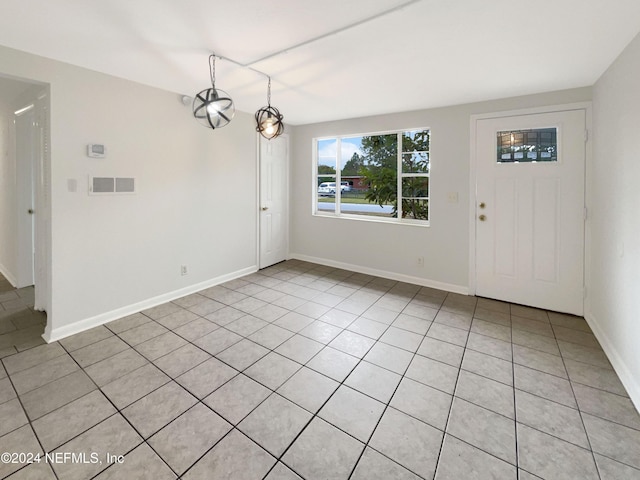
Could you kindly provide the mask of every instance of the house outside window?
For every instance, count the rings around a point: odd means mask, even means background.
[[[430,147],[430,130],[425,128],[383,133],[314,139],[314,213],[318,215],[328,215],[359,219],[377,220],[428,225],[429,219]]]

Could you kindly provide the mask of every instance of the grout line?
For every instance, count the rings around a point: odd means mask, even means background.
[[[365,444],[365,447],[360,454],[353,467],[348,478],[350,479],[353,475],[363,455],[367,448],[371,448],[380,454],[389,459],[406,470],[417,475],[417,473],[412,471],[406,466],[401,464],[394,460],[389,458],[388,456],[374,448],[369,445],[378,428],[382,419],[389,408],[395,408],[390,406],[390,404],[395,396],[402,382],[405,378],[413,380],[406,376],[406,374],[413,362],[417,354],[417,352],[424,341],[429,330],[434,322],[431,320],[428,328],[424,335],[422,335],[422,339],[420,343],[412,354],[411,360],[407,364],[402,374],[400,374],[400,379],[384,408]],[[388,327],[383,333],[380,338],[388,331],[399,316],[406,308],[417,295],[417,293],[415,293],[407,304],[400,313]],[[438,429],[427,423],[413,416],[402,411],[398,410],[399,412],[404,414],[433,428]],[[378,339],[371,348],[373,348],[379,340]],[[392,346],[396,348],[400,348],[393,345]],[[425,385],[420,382],[416,382],[423,385]],[[444,432],[443,434],[443,440],[444,438]],[[435,476],[435,469],[434,474]],[[363,359],[364,362],[364,356]]]
[[[453,407],[456,398],[456,393],[464,359],[467,349],[468,342],[470,334],[470,328],[469,333],[466,338],[463,353],[457,373],[450,405],[445,424],[442,440],[436,461],[436,465],[434,473],[434,478],[440,466],[440,461],[442,453],[444,447],[444,443],[448,434],[449,424],[450,424]],[[477,307],[477,299],[474,308],[474,314]],[[470,327],[473,322],[473,313],[472,316],[472,321]]]
[[[335,394],[340,387],[344,386],[348,388],[352,388],[344,383],[351,374],[361,363],[365,361],[364,358],[371,350],[376,344],[378,340],[370,339],[375,341],[374,342],[361,357],[354,357],[359,358],[358,362],[354,366],[344,378],[341,382],[338,382],[338,386],[329,396],[315,413],[311,412],[312,416],[311,418],[305,425],[302,429],[289,444],[282,454],[278,458],[278,462],[280,462],[284,456],[288,451],[294,444],[299,437],[305,431],[308,426],[317,416],[320,420],[325,422],[342,432],[353,438],[362,444],[363,442],[347,432],[320,417],[319,413]],[[369,442],[373,435],[377,426],[382,418],[386,409],[398,388],[401,381],[403,377],[401,375],[401,378],[388,401],[376,424],[368,440],[364,443],[364,447],[354,465],[350,475],[351,476],[357,465],[360,459],[367,447]],[[391,327],[393,322],[387,325],[384,331],[380,336],[380,339]],[[357,316],[349,325],[342,329],[342,332],[347,331],[347,328],[357,320],[361,316]],[[306,366],[311,360],[321,352],[316,353],[304,366]],[[364,393],[354,389],[356,391],[361,394],[368,396],[370,396]],[[369,337],[349,331],[350,332],[355,334],[360,335],[369,339]],[[394,319],[395,320],[399,316],[401,312],[399,312]],[[275,464],[270,471],[266,473],[268,475],[271,470],[275,468]],[[409,368],[410,361],[405,370]],[[327,344],[325,344],[325,347],[330,346]],[[379,402],[381,400],[373,399]],[[345,352],[340,352],[350,355]],[[363,286],[360,288],[364,288],[364,284]],[[345,313],[350,313],[349,311]],[[411,298],[415,297],[415,295]],[[407,302],[407,304],[411,302]],[[321,351],[325,349],[323,348]],[[309,368],[311,367],[306,367]],[[382,368],[384,367],[379,367]],[[317,372],[320,373],[322,372]],[[372,398],[374,397],[369,397]]]
[[[20,405],[26,418],[28,423],[19,427],[18,428],[6,433],[5,435],[9,434],[27,425],[29,425],[32,434],[35,438],[39,445],[42,452],[47,453],[38,436],[33,426],[32,421],[25,408],[22,400],[20,397],[10,376],[3,364],[3,368],[5,368],[5,373],[7,373],[7,378],[11,384],[11,386],[16,394],[16,398]],[[15,473],[28,467],[30,464],[25,464],[10,475],[12,475]],[[56,479],[59,478],[53,467],[50,466],[50,470],[53,472]],[[36,453],[34,452],[24,452],[27,453]]]
[[[117,412],[113,414],[104,419],[75,436],[57,447],[55,448],[58,449],[68,443],[94,428],[98,425],[104,422],[110,418],[116,415],[120,415],[123,419],[133,430],[142,440],[142,442],[136,445],[130,450],[122,455],[127,455],[134,450],[144,443],[148,445],[151,449],[167,466],[172,472],[174,471],[171,467],[159,453],[149,444],[145,438],[141,433],[129,420],[122,412],[122,410],[116,406],[114,402],[111,399],[94,380],[91,376],[86,373],[79,364],[78,365],[92,382],[93,382],[97,389],[103,396],[113,407]],[[68,350],[62,345],[61,346],[73,360],[78,363],[72,356]],[[111,464],[96,474],[97,475],[110,468],[115,464]],[[88,393],[82,397],[80,397],[66,404],[67,405],[91,393],[96,390],[92,390],[94,391]],[[147,395],[157,390],[168,383],[168,382],[157,388],[146,394]],[[183,414],[190,410],[193,406],[183,412]],[[134,369],[131,373],[143,367],[139,367],[138,369]],[[108,382],[105,386],[110,384],[112,382]],[[121,379],[124,375],[118,378]],[[119,379],[115,379],[115,381]],[[194,406],[198,404],[196,403]],[[126,405],[128,406],[132,404]],[[132,348],[134,347],[129,347]],[[134,403],[136,402],[131,402]],[[57,410],[61,407],[58,408]]]
[[[510,318],[512,327],[510,332],[511,336],[511,351],[512,359],[511,363],[512,377],[513,388],[512,388],[514,424],[513,425],[514,430],[515,448],[516,472],[516,476],[517,480],[520,480],[520,469],[519,462],[520,460],[518,436],[518,421],[517,408],[516,389],[515,364],[516,366],[513,339],[513,321],[511,318],[511,305],[509,306],[510,312]]]
[[[246,335],[240,335],[241,339],[237,342],[227,347],[214,355],[213,355],[207,351],[195,344],[194,342],[187,339],[183,337],[180,334],[176,333],[174,329],[168,329],[167,327],[167,332],[163,332],[163,333],[167,333],[169,331],[180,337],[187,341],[187,343],[186,344],[179,347],[178,348],[171,351],[152,361],[148,359],[142,355],[145,359],[147,363],[144,365],[135,369],[131,372],[127,372],[125,375],[127,375],[132,372],[138,370],[138,369],[143,367],[150,363],[151,364],[162,372],[170,379],[169,382],[165,383],[159,387],[154,389],[150,392],[149,392],[139,399],[136,400],[130,404],[123,408],[123,410],[129,406],[139,401],[152,393],[165,386],[170,382],[176,382],[181,388],[186,390],[188,394],[192,395],[196,400],[196,403],[184,412],[183,412],[175,418],[163,426],[157,431],[148,437],[150,438],[156,434],[168,425],[173,422],[178,418],[183,415],[190,410],[200,403],[201,404],[222,418],[226,421],[226,419],[213,410],[213,409],[204,403],[204,399],[206,398],[214,392],[226,385],[240,374],[244,375],[248,378],[249,378],[259,384],[262,385],[262,384],[251,377],[250,377],[243,372],[245,372],[253,365],[261,360],[267,355],[268,355],[273,352],[279,355],[281,355],[277,352],[274,351],[278,348],[284,343],[294,336],[299,335],[305,338],[309,338],[314,341],[318,341],[314,339],[309,337],[301,333],[304,329],[304,328],[297,332],[292,332],[292,336],[285,340],[279,344],[274,348],[270,348],[266,347],[265,346],[253,341],[249,337],[258,331],[268,327],[269,325],[273,325],[280,317],[277,319],[272,320],[274,321],[270,321],[262,320],[268,323],[259,329],[255,332],[252,332],[245,336]],[[374,289],[374,291],[367,291],[367,293],[374,295],[378,296],[377,297],[376,303],[383,297],[388,294],[392,294],[394,290],[398,285],[402,285],[402,282],[394,282],[396,281],[391,282],[387,285],[385,285],[377,284],[373,285],[377,277],[374,277],[369,275],[365,275],[361,277],[360,274],[353,273],[353,272],[345,277],[340,276],[339,278],[332,278],[331,276],[332,272],[336,272],[340,270],[338,270],[329,268],[325,269],[318,269],[317,267],[304,269],[305,268],[299,268],[295,263],[292,268],[287,268],[283,265],[279,267],[278,266],[279,270],[277,271],[272,275],[268,275],[264,273],[261,273],[262,271],[252,274],[247,276],[250,277],[253,275],[260,275],[266,278],[276,280],[279,282],[278,284],[269,286],[262,285],[261,283],[256,282],[248,281],[248,284],[257,285],[266,289],[268,289],[282,293],[282,296],[277,299],[273,300],[275,301],[280,300],[283,296],[287,295],[292,296],[299,299],[299,300],[304,302],[303,304],[310,302],[314,302],[314,298],[316,298],[323,294],[329,294],[328,290],[330,290],[335,287],[339,286],[356,290],[348,297],[341,297],[340,300],[339,304],[333,306],[323,305],[323,306],[328,308],[331,310],[335,310],[343,312],[343,310],[340,310],[339,305],[341,303],[348,299],[349,297],[355,293],[363,291],[363,289]],[[268,353],[264,356],[261,357],[250,365],[245,368],[236,375],[235,375],[222,384],[216,387],[213,391],[206,395],[201,399],[199,398],[184,387],[178,382],[177,382],[176,378],[180,377],[182,375],[186,374],[186,373],[191,371],[204,363],[208,361],[212,358],[216,358],[216,360],[231,367],[235,370],[237,370],[236,368],[219,359],[219,358],[215,356],[218,355],[227,350],[231,348],[244,339],[251,341],[256,344],[268,350]],[[338,385],[320,407],[315,412],[310,412],[312,415],[310,419],[305,425],[302,429],[288,445],[284,452],[277,459],[276,457],[276,462],[272,467],[267,474],[276,466],[278,462],[280,462],[283,457],[286,453],[293,445],[300,436],[306,429],[311,422],[312,422],[314,418],[319,417],[319,413],[335,394],[340,387],[344,386],[350,388],[352,388],[347,386],[349,385],[345,385],[345,382],[357,367],[363,362],[371,363],[366,360],[365,361],[365,356],[369,353],[374,346],[378,344],[378,342],[382,344],[389,345],[379,339],[387,332],[388,332],[391,327],[394,326],[394,328],[399,328],[403,330],[409,332],[414,333],[416,332],[411,332],[410,330],[406,330],[400,327],[393,325],[393,323],[397,320],[398,316],[402,314],[402,310],[403,312],[409,304],[418,297],[421,290],[418,286],[418,290],[413,291],[413,293],[400,289],[400,291],[395,293],[399,293],[406,297],[409,294],[411,294],[410,300],[407,302],[400,313],[398,313],[392,322],[388,324],[384,324],[383,322],[379,322],[387,326],[386,327],[382,335],[380,335],[377,339],[368,337],[365,335],[360,334],[356,332],[351,332],[351,330],[347,330],[352,324],[360,318],[367,318],[362,316],[362,314],[359,315],[353,314],[355,318],[349,324],[344,327],[338,327],[334,325],[331,326],[333,326],[340,329],[340,334],[346,331],[359,335],[361,335],[373,341],[374,343],[368,348],[366,353],[360,357],[354,357],[359,359],[358,360],[358,361],[345,377],[343,379],[341,382],[338,382]],[[201,350],[207,353],[210,357],[202,362],[201,362],[196,365],[191,367],[187,370],[181,373],[174,378],[174,377],[168,374],[158,367],[157,366],[154,362],[155,362],[160,359],[172,354],[180,348],[181,348],[189,344],[194,346],[200,350]],[[419,350],[419,346],[415,351],[410,352],[412,351],[404,350],[403,348],[395,346],[396,345],[390,345],[395,348],[399,348],[404,351],[406,351],[412,354],[411,360],[410,360],[405,369],[403,374],[401,374],[400,379],[393,392],[389,400],[385,405],[381,415],[380,416],[377,421],[375,426],[366,442],[365,441],[365,446],[363,450],[361,451],[359,456],[356,462],[352,468],[350,476],[354,473],[356,468],[365,452],[367,448],[373,448],[369,446],[369,443],[373,437],[383,417],[390,406],[390,404],[399,388],[400,384],[403,380],[405,378],[409,378],[405,376],[405,375],[413,361],[416,357],[416,355],[421,355],[416,352]],[[281,394],[276,391],[273,390],[269,387],[267,387],[270,392],[268,396],[263,400],[260,402],[241,420],[235,425],[231,424],[232,428],[223,436],[213,445],[200,457],[194,462],[191,465],[183,474],[183,475],[192,468],[205,456],[227,436],[231,431],[236,430],[244,436],[250,440],[261,448],[264,448],[259,445],[259,444],[243,433],[238,429],[236,425],[238,425],[248,416],[263,403],[268,398],[275,393],[276,393],[281,396],[283,396]],[[443,431],[439,429],[437,429],[443,432],[442,441],[440,445],[440,450],[438,454],[438,457],[436,461],[436,472],[439,465],[441,455],[444,443],[444,441],[447,435],[451,435],[447,433],[446,432],[451,418],[451,414],[454,400],[456,397],[457,386],[462,368],[462,359],[458,367],[452,367],[458,369],[456,380],[454,388],[454,392],[453,395],[450,394],[452,398],[451,403],[449,407],[449,410],[446,423]],[[514,345],[517,345],[513,343],[513,336],[511,339],[511,346],[512,360],[511,358],[512,369],[513,385],[510,386],[513,388],[514,402],[514,420],[514,425],[516,425],[516,467],[518,467],[517,442],[517,425],[515,395],[515,366],[516,364],[514,360],[514,354],[513,356],[514,349]],[[307,366],[316,356],[320,354],[320,352],[324,351],[329,345],[333,339],[328,343],[318,342],[323,344],[321,350],[311,357],[306,363],[302,365],[290,376],[279,386],[276,390],[286,383],[295,375],[299,372],[301,371],[301,369],[305,367],[310,369],[315,372],[312,368]],[[96,385],[97,389],[101,392],[114,407],[115,408],[117,413],[121,414],[122,416],[129,425],[133,428],[135,432],[139,434],[143,441],[143,443],[147,443],[147,444],[161,459],[166,464],[167,462],[156,452],[155,451],[144,438],[135,428],[122,413],[122,410],[117,408],[110,399],[106,396],[102,390],[102,388]],[[470,329],[463,329],[458,327],[454,327],[450,325],[442,324],[438,322],[438,325],[443,325],[452,328],[456,328],[462,331],[466,331],[467,332],[467,336],[466,338],[464,347],[461,347],[464,349],[463,354],[463,359],[464,357],[464,352],[465,354],[467,350],[473,351],[477,351],[468,346],[471,330],[470,330],[474,320],[473,313],[472,316],[472,322],[469,328]],[[309,285],[319,281],[324,281],[332,284],[332,286],[322,291],[313,289],[314,288],[307,286]],[[422,336],[421,344],[423,343],[425,338],[430,338],[436,341],[440,341],[448,344],[451,342],[446,342],[446,341],[431,337],[426,337],[433,326],[435,318],[434,316],[434,319],[430,321],[429,326],[427,331],[424,335],[422,334],[416,334]],[[228,329],[224,327],[226,326],[219,325],[215,322],[212,321],[208,319],[204,316],[199,315],[192,312],[193,313],[198,316],[191,321],[195,321],[201,318],[203,318],[208,321],[216,325],[217,327],[215,331],[214,329],[214,332],[218,330],[221,328],[226,331],[232,331]],[[117,334],[109,329],[108,324],[104,326],[112,333],[127,345],[127,346],[135,351],[139,354],[135,348],[127,342],[120,338],[120,335],[125,332],[132,329],[130,329],[120,332]],[[440,313],[440,311],[449,311],[445,309],[449,306],[446,306],[445,304],[448,298],[456,298],[454,297],[449,297],[450,294],[447,294],[440,303],[440,307],[437,310],[437,313]],[[298,280],[301,276],[305,276],[303,275],[308,275],[316,278],[308,282],[307,283],[305,279],[305,283],[300,283],[292,281],[291,280],[298,278]],[[225,304],[224,302],[220,302],[220,301],[213,298],[208,297],[204,296],[208,299],[211,300],[216,301],[223,304],[224,306],[220,308],[234,308],[236,307],[233,307],[233,303],[232,305]],[[356,438],[354,437],[343,430],[341,428],[334,425],[329,422],[326,423],[328,423],[333,427],[344,433],[348,435],[352,438]],[[160,320],[166,316],[171,315],[171,313],[162,317],[159,317],[159,319],[154,319],[149,317],[151,322],[154,322],[159,325],[163,325],[157,320]],[[309,290],[313,290],[318,293],[312,298],[305,298],[308,297],[307,292]],[[400,412],[416,420],[426,424],[426,425],[430,425],[428,423],[421,420],[413,416],[414,415],[407,414],[404,412]],[[68,440],[65,444],[76,438],[80,435],[84,434],[85,433],[92,428],[96,426],[95,425],[88,429],[77,435],[72,439]],[[322,322],[321,317],[317,318],[308,317],[311,319],[311,323],[308,325],[311,325],[316,322],[321,320]],[[235,288],[223,287],[227,288],[231,291],[239,293],[241,292],[237,292],[237,288],[242,288],[248,286],[246,285],[242,285],[242,286]],[[193,308],[194,306],[187,307],[183,307],[177,304],[174,305],[178,306],[181,310],[186,311],[190,311],[189,308]],[[283,280],[277,276],[280,272],[284,274],[279,276],[282,277],[282,276],[286,277],[289,275],[293,275],[293,276]],[[62,347],[67,355],[71,356],[73,360],[77,363],[78,363],[73,357],[70,352],[68,352],[66,348]],[[348,279],[351,277],[357,277],[359,281],[353,281],[350,283]],[[495,338],[481,333],[473,332],[479,335],[482,335],[495,340],[500,340],[498,339],[494,339]],[[501,360],[505,360],[499,357],[495,357],[491,355],[479,351],[478,353],[491,356],[495,358],[500,358]],[[84,346],[83,348],[88,346],[93,345],[105,339],[102,339],[97,342],[94,342]],[[426,358],[430,358],[430,360],[436,361],[444,364],[450,366],[450,365],[440,361],[436,359],[433,359],[429,357]],[[281,288],[285,288],[288,293],[282,291],[277,289],[278,285]],[[123,353],[121,352],[117,352],[116,354],[99,361],[103,361],[108,359],[111,358],[119,353]],[[385,367],[379,366],[381,365],[375,365],[378,367],[388,371],[392,371]],[[257,298],[252,295],[242,294],[247,296],[244,298]],[[51,412],[48,412],[47,414],[59,409],[72,402],[69,402],[68,403],[62,406],[57,408]],[[179,325],[176,329],[187,325],[192,322],[190,321],[183,325]],[[476,299],[474,310],[474,314],[477,307],[478,309],[478,303]],[[304,294],[304,297],[296,297],[296,293]],[[354,389],[358,392],[371,398],[373,398],[366,394],[356,389]],[[16,395],[19,400],[24,411],[24,407],[20,399],[20,395]],[[292,402],[291,400],[287,399],[287,401],[291,401],[293,404],[304,409],[304,408],[297,404],[298,403]],[[248,315],[253,316],[251,313],[243,312],[243,316],[244,316]],[[560,352],[560,356],[558,357],[562,358],[563,363],[564,365],[564,358],[561,351]],[[554,332],[554,339],[557,345],[557,338],[555,338],[555,331],[552,327],[552,331]],[[535,335],[539,335],[536,333],[525,331],[525,333]],[[321,372],[317,372],[318,373],[328,378],[331,378]],[[128,452],[129,453],[134,449],[143,444],[141,443],[137,445],[134,448]],[[270,302],[264,302],[268,305],[275,305],[274,303]],[[33,432],[36,437],[36,439],[37,439],[39,443],[40,441],[31,426]],[[573,392],[573,386],[572,381],[568,380],[571,386]],[[78,364],[78,365],[83,372],[86,369],[82,367]],[[157,338],[157,336],[146,340],[144,341],[149,341],[155,338]],[[105,421],[107,419],[103,419],[102,421],[97,423],[96,425],[97,425]],[[382,452],[378,452],[386,458],[390,458],[383,454]],[[367,310],[372,307],[375,303],[367,307]],[[123,374],[123,376],[117,378],[112,381],[116,381],[124,376]],[[86,394],[78,398],[81,398],[93,392],[88,392],[90,393]],[[292,310],[287,308],[288,311],[291,312],[295,311],[295,309]],[[341,350],[337,350],[343,353],[349,355],[351,355],[346,352],[342,352]],[[293,360],[296,364],[300,365],[298,361],[294,360]],[[27,417],[30,425],[32,424],[31,420]],[[513,333],[513,324],[511,330],[511,336]],[[592,456],[594,456],[594,461],[595,463],[595,458],[593,450],[592,452]],[[436,310],[436,309],[431,306],[427,307],[435,310]],[[94,384],[95,384],[95,381],[90,377],[89,377]],[[578,407],[578,410],[580,413],[582,419],[582,412],[581,412]],[[389,459],[395,463],[397,463],[394,459]],[[145,325],[150,322],[145,323],[145,324],[138,326],[139,327]],[[427,385],[427,386],[431,388],[436,388],[429,385]],[[259,279],[263,284],[267,280],[263,281]],[[367,320],[375,321],[377,321],[373,319],[369,319]],[[420,382],[417,382],[422,385],[426,385]],[[302,261],[301,265],[306,265]],[[292,287],[287,286],[286,284],[290,284],[291,286]],[[231,322],[228,323],[231,323],[239,319],[236,319]],[[401,466],[406,469],[408,468],[402,465]],[[532,367],[523,366],[526,368],[530,368]],[[7,372],[7,377],[10,378],[10,374],[9,376]],[[473,447],[477,448],[479,448],[474,445],[472,445]],[[316,271],[319,273],[310,273],[313,272]],[[448,312],[451,313],[456,314],[456,312]],[[540,350],[534,349],[531,350],[538,351]],[[287,357],[282,356],[285,358],[292,360]],[[427,321],[429,320],[426,320],[421,319],[419,320]],[[460,347],[460,345],[452,344],[455,345],[459,347]],[[547,371],[542,373],[548,374]],[[77,399],[73,399],[72,401],[79,400]],[[173,470],[169,465],[169,467],[173,472]],[[97,362],[92,365],[94,365],[100,362]],[[397,374],[397,371],[392,373]],[[546,400],[554,402],[551,400],[547,399]],[[484,408],[485,407],[479,406],[480,408]],[[496,325],[502,325],[497,323],[496,323]],[[575,391],[574,393],[574,400],[575,398]],[[374,399],[378,402],[380,400]],[[558,403],[559,405],[563,405],[556,402],[553,403]],[[543,432],[547,435],[549,433]],[[460,439],[463,443],[465,441]],[[485,450],[479,449],[483,452]],[[561,440],[562,440],[566,442],[566,440],[560,439]],[[344,312],[347,313],[352,314],[349,312]],[[566,370],[566,364],[565,366],[565,372]],[[490,379],[495,381],[497,381],[494,379]],[[111,416],[110,416],[106,418],[111,418]],[[485,452],[491,455],[489,452]],[[494,456],[496,455],[493,455],[495,458],[499,458]],[[111,466],[110,466],[106,468],[111,468]],[[519,474],[519,468],[518,470],[518,476]],[[527,347],[525,348],[530,348],[531,349],[531,347]],[[587,438],[589,442],[588,435],[587,437]],[[146,316],[148,315],[144,314],[142,314]],[[323,419],[323,421],[325,421],[326,422],[327,421]],[[583,428],[584,426],[584,421],[583,423]],[[585,434],[586,432],[586,427],[585,429]],[[61,446],[57,447],[55,448],[61,448],[59,447]],[[281,284],[285,284],[285,285],[284,286]],[[551,338],[549,337],[544,337],[547,338]],[[616,422],[611,422],[614,423],[618,423]],[[420,317],[416,317],[414,318],[418,318]],[[540,323],[544,323],[546,322],[542,322]],[[490,377],[486,377],[484,378],[488,378]],[[559,377],[557,378],[561,378],[563,377]],[[567,380],[566,378],[563,380]],[[596,387],[592,387],[590,388],[594,388]],[[541,397],[539,398],[543,398],[545,397]],[[585,447],[581,447],[579,448],[583,448]],[[505,460],[499,459],[503,461]],[[220,285],[223,286],[224,284]],[[520,329],[515,328],[518,330]],[[197,340],[196,338],[194,341]],[[305,409],[307,412],[308,410]],[[432,425],[429,426],[433,427]],[[465,442],[466,443],[468,444],[468,442]],[[272,456],[274,455],[269,454]],[[362,278],[362,280],[359,279]],[[434,301],[436,301],[435,298]],[[137,327],[133,327],[136,328],[138,328]],[[214,333],[213,332],[209,332],[212,333]],[[238,334],[235,332],[234,332],[234,333]],[[549,374],[549,375],[553,375],[551,374]],[[358,441],[362,442],[359,440],[358,440]],[[398,465],[400,465],[399,462]],[[228,283],[230,282],[225,282]],[[269,283],[271,282],[266,282]],[[263,291],[265,290],[260,290]],[[444,309],[442,308],[445,307]],[[490,322],[493,323],[495,322]],[[287,330],[289,329],[284,329]],[[580,330],[575,330],[578,331]],[[198,337],[201,338],[203,337]],[[573,342],[568,342],[571,343]],[[576,344],[579,345],[581,344]],[[335,347],[330,347],[333,348]],[[548,352],[543,352],[546,353]],[[559,355],[554,355],[557,356]],[[71,372],[74,373],[76,372]],[[435,389],[438,390],[440,389]],[[602,390],[605,391],[607,390]],[[446,393],[448,392],[443,392]],[[608,392],[611,393],[613,392]],[[536,394],[531,394],[534,395]],[[287,397],[282,397],[285,398]],[[25,412],[26,414],[26,409]],[[606,420],[609,421],[611,420]],[[597,466],[597,461],[596,464]],[[55,475],[55,470],[54,473]]]
[[[581,423],[593,461],[595,469],[599,479],[601,478],[600,471],[595,457],[595,453],[592,446],[590,437],[585,424],[582,412],[580,409],[579,405],[572,382],[570,378],[569,373],[566,367],[566,363],[561,351],[560,350],[562,360],[565,370],[567,374],[569,385],[571,389],[572,394],[578,408],[577,410],[580,417]],[[554,336],[557,344],[557,339],[555,336],[555,329],[554,331]]]

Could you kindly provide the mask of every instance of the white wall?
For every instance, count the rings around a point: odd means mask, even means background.
[[[292,155],[291,216],[291,253],[294,257],[312,259],[334,265],[347,265],[358,270],[464,293],[468,292],[469,264],[470,115],[476,114],[586,101],[591,99],[591,88],[571,90],[435,109],[300,126],[293,129]],[[312,150],[314,137],[375,132],[411,128],[428,126],[431,130],[431,177],[430,226],[401,225],[316,216],[312,216]],[[458,192],[458,203],[448,203],[449,192]],[[424,256],[425,266],[420,268],[416,263],[417,256]]]
[[[587,318],[626,387],[636,406],[640,408],[640,162],[640,150],[638,139],[640,126],[640,35],[629,45],[594,86],[593,99],[594,125],[594,154],[587,201],[590,211],[590,219],[587,224],[589,240]]]
[[[51,177],[52,239],[51,272],[52,286],[46,338],[54,339],[221,280],[256,268],[256,139],[251,115],[239,112],[231,124],[215,132],[201,126],[192,118],[190,110],[179,101],[178,95],[0,46],[0,72],[51,84]],[[89,196],[88,175],[101,176],[132,176],[137,178],[138,194],[117,196]],[[108,153],[106,159],[92,159],[85,156],[88,143],[104,143]],[[68,180],[77,180],[77,192],[68,191]],[[190,268],[187,276],[179,275],[182,264]]]

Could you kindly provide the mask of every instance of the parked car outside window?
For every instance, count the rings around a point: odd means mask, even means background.
[[[319,185],[318,189],[318,193],[322,195],[335,195],[336,189],[336,182],[324,182]],[[351,185],[346,181],[341,183],[341,192],[347,192],[351,191]]]
[[[336,183],[334,182],[324,182],[319,185],[318,190],[318,194],[323,195],[335,195],[336,189]]]

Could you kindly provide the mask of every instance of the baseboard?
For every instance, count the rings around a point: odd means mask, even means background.
[[[12,275],[8,268],[6,268],[1,262],[0,265],[0,272],[9,282],[14,288],[16,288],[17,282],[16,278]]]
[[[206,281],[164,294],[114,310],[92,317],[75,322],[71,324],[49,330],[45,328],[45,332],[42,336],[47,343],[57,341],[67,337],[121,318],[176,299],[231,280],[256,272],[258,269],[256,265],[214,278]]]
[[[585,319],[602,347],[615,371],[618,375],[632,402],[638,411],[640,411],[640,384],[637,377],[627,365],[613,344],[600,326],[598,321],[591,312],[585,312]]]
[[[288,258],[305,261],[322,265],[349,270],[356,272],[413,284],[465,295],[468,295],[469,291],[467,286],[456,285],[418,277],[382,270],[375,269],[353,264],[299,254],[291,253]]]

